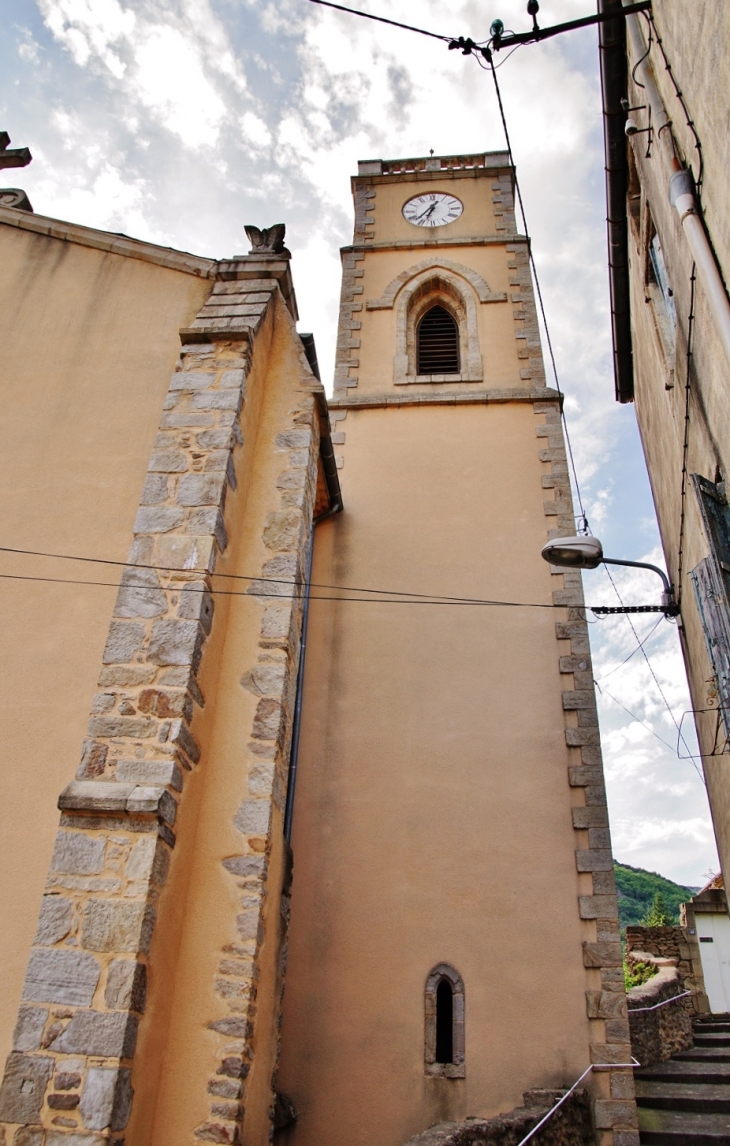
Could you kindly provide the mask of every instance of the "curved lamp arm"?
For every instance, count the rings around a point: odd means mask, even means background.
[[[652,564],[627,560],[611,559],[603,557],[601,561],[605,564],[650,569],[660,576],[663,582],[665,594],[672,594],[672,588],[666,575],[660,568]]]

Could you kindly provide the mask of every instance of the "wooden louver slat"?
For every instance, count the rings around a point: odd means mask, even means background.
[[[459,373],[459,340],[458,325],[450,313],[443,306],[435,305],[428,310],[420,320],[417,330],[417,371],[418,375]]]

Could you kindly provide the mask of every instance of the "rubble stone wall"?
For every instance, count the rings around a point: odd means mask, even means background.
[[[441,1123],[410,1139],[404,1146],[475,1146],[482,1143],[492,1146],[517,1146],[548,1112],[564,1092],[539,1090],[527,1092],[524,1096],[524,1106],[490,1119],[468,1119],[464,1122]],[[584,1146],[594,1140],[588,1097],[584,1091],[576,1090],[562,1105],[533,1139],[542,1146]]]
[[[686,1007],[702,1013],[707,1009],[704,991],[704,984],[696,939],[689,934],[686,928],[679,926],[653,927],[642,927],[637,925],[626,927],[626,959],[629,965],[638,962],[645,962],[641,955],[647,954],[657,959],[666,959],[673,960],[676,966],[682,991],[692,991],[694,996],[687,1001]]]
[[[683,993],[683,985],[679,971],[676,966],[664,966],[646,983],[635,987],[628,992],[628,1015],[633,1055],[642,1066],[649,1066],[665,1061],[677,1052],[688,1049],[693,1045],[693,1028],[692,1011],[689,999],[679,999],[675,1002],[667,1001]]]

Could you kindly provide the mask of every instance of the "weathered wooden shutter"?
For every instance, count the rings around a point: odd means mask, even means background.
[[[690,573],[705,634],[709,656],[717,679],[720,704],[726,731],[730,736],[730,510],[722,489],[696,473],[692,479],[711,553]]]

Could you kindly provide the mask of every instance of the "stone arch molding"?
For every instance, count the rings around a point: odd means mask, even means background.
[[[494,295],[483,278],[471,269],[439,259],[430,259],[402,273],[390,285],[380,300],[366,302],[367,309],[396,308],[396,351],[394,361],[393,384],[475,382],[483,381],[483,364],[479,347],[477,317],[477,302],[506,301],[506,295]],[[449,310],[458,323],[460,344],[460,373],[418,376],[417,372],[416,333],[418,322],[427,309],[438,303]]]
[[[438,256],[433,256],[408,269],[393,279],[379,299],[366,301],[366,310],[392,309],[397,295],[405,284],[425,271],[437,268],[466,280],[472,286],[480,303],[501,302],[507,301],[507,294],[493,292],[484,278],[476,271],[466,266]]]
[[[459,972],[449,964],[439,963],[432,969],[427,978],[425,986],[425,1027],[424,1064],[425,1074],[453,1078],[465,1078],[465,993],[463,980]],[[453,1063],[436,1063],[436,1003],[438,986],[444,978],[451,985],[453,1004]]]

